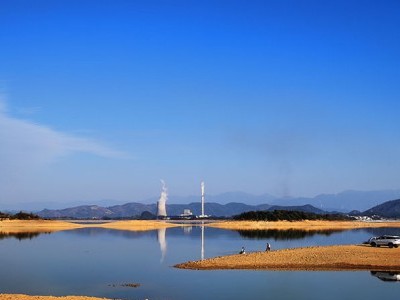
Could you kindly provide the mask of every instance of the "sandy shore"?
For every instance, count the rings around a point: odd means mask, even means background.
[[[358,221],[309,221],[295,221],[294,222],[286,221],[267,222],[263,221],[226,221],[207,224],[210,227],[233,230],[265,230],[269,229],[282,230],[287,230],[292,229],[313,231],[324,230],[348,230],[360,228],[400,227],[400,222],[381,222],[376,221],[372,222]]]
[[[66,296],[62,297],[48,296],[32,296],[20,294],[0,294],[0,300],[102,300],[106,299],[107,300],[107,298],[86,297],[87,296]]]
[[[64,230],[70,230],[80,228],[82,227],[80,225],[62,221],[42,220],[2,220],[0,223],[0,232],[5,234],[12,233],[38,232],[52,232]]]
[[[71,230],[81,228],[103,228],[119,230],[145,231],[150,230],[154,230],[162,228],[185,226],[198,226],[201,224],[181,224],[159,220],[152,221],[150,220],[137,220],[117,221],[102,223],[89,223],[81,224],[74,222],[51,220],[0,220],[0,232],[7,234],[12,233],[37,232],[52,232],[64,230]],[[287,230],[291,229],[312,231],[325,230],[349,230],[359,228],[400,227],[400,222],[373,222],[351,221],[307,221],[291,222],[287,221],[267,222],[245,221],[224,221],[222,222],[213,222],[205,223],[204,226],[232,230],[265,230],[269,229],[282,230]]]
[[[120,221],[98,224],[93,223],[85,224],[80,224],[66,221],[48,220],[2,220],[0,223],[0,233],[8,234],[17,233],[35,232],[39,233],[60,231],[65,230],[71,230],[81,228],[103,228],[119,230],[145,231],[150,230],[154,230],[162,228],[176,227],[182,225],[169,223],[162,221],[133,220],[125,221]]]
[[[234,255],[212,258],[201,261],[192,261],[174,266],[185,269],[209,270],[222,269],[244,269],[267,270],[350,270],[375,270],[386,271],[395,270],[400,271],[400,248],[393,248],[383,247],[375,248],[368,245],[337,245],[339,246],[312,247],[288,249],[266,252],[257,252],[241,255]]]

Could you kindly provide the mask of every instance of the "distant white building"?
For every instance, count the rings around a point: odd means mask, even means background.
[[[179,216],[184,217],[189,217],[193,215],[192,211],[189,209],[184,209],[183,213]]]

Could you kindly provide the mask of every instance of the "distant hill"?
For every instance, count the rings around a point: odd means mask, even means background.
[[[156,204],[149,205],[138,203],[126,203],[128,204],[112,206],[107,208],[96,205],[85,205],[69,208],[59,210],[55,210],[45,209],[37,213],[40,217],[53,219],[58,218],[88,219],[116,218],[128,218],[134,216],[140,216],[143,212],[147,211],[153,214],[157,213],[156,212]]]
[[[214,195],[206,195],[207,202],[213,202],[222,204],[235,203],[245,203],[249,205],[256,205],[267,204],[273,206],[301,206],[309,204],[324,211],[329,211],[348,212],[354,210],[364,211],[372,207],[380,204],[390,199],[396,199],[400,198],[400,190],[357,191],[353,190],[349,190],[334,194],[323,194],[312,197],[276,197],[269,194],[255,195],[243,192],[231,192]],[[200,196],[177,196],[171,195],[169,198],[169,203],[192,203],[200,201]],[[159,199],[154,197],[151,202],[154,203]]]
[[[285,210],[288,211],[298,211],[307,213],[322,214],[326,214],[327,212],[323,210],[317,208],[311,205],[307,204],[308,205],[298,206],[272,206],[268,209],[266,210],[271,211]]]
[[[147,212],[155,215],[157,212],[156,204],[129,203],[122,205],[118,205],[105,208],[95,205],[80,206],[58,210],[50,210],[46,209],[39,212],[37,214],[43,218],[70,218],[79,219],[126,218],[139,218],[143,213]],[[264,211],[283,210],[310,212],[318,214],[326,213],[326,212],[310,205],[300,206],[271,206],[267,204],[255,205],[249,205],[241,203],[229,203],[225,204],[213,203],[206,203],[205,208],[206,214],[217,217],[229,217],[250,211]],[[199,201],[194,203],[186,204],[173,204],[167,205],[167,212],[169,216],[178,216],[183,213],[183,209],[189,209],[196,215],[201,214],[201,205]]]
[[[387,218],[400,218],[400,199],[396,199],[398,200],[393,200],[385,202],[379,205],[373,207],[363,212],[362,215],[364,215],[371,216],[376,215]]]
[[[275,210],[271,211],[255,211],[247,212],[237,215],[232,218],[235,220],[240,220],[263,221],[274,221],[285,220],[290,221],[313,220],[351,220],[354,218],[341,214],[318,214],[314,213],[295,210]]]
[[[322,210],[329,211],[335,211],[348,212],[354,210],[364,211],[372,207],[380,204],[389,199],[396,199],[400,198],[400,190],[389,190],[367,191],[359,191],[349,190],[336,194],[322,194],[311,198],[301,197],[277,198],[269,202],[272,205],[281,205],[285,206],[290,205],[304,205],[309,204]]]
[[[40,217],[45,218],[63,218],[86,219],[100,219],[108,215],[113,215],[112,211],[106,208],[95,205],[83,205],[80,206],[69,208],[58,210],[52,210],[46,209],[41,211],[37,213]]]

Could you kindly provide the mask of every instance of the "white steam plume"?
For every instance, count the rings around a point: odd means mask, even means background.
[[[158,202],[158,211],[157,216],[167,216],[166,209],[166,202],[168,198],[168,194],[166,185],[164,181],[165,180],[160,180],[162,184],[162,189],[159,201]]]

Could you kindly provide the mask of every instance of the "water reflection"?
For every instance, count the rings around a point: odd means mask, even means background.
[[[194,239],[198,239],[200,235],[200,240],[201,244],[200,249],[200,257],[203,261],[205,257],[205,228],[204,224],[200,226],[186,226],[182,228],[168,228],[170,229],[162,228],[157,230],[157,240],[160,248],[161,256],[160,262],[163,262],[165,259],[167,251],[167,238],[166,233],[171,236],[178,236],[183,234],[184,235]],[[200,229],[200,234],[198,232],[198,229]]]
[[[363,230],[369,233],[373,236],[390,235],[400,235],[400,228],[365,228]]]
[[[164,260],[166,255],[167,250],[166,233],[166,228],[160,228],[162,229],[158,229],[157,236],[158,241],[160,248],[161,254],[161,258],[160,260],[161,264]]]
[[[76,235],[89,237],[102,236],[106,234],[106,235],[117,236],[124,238],[131,239],[136,239],[144,237],[142,236],[154,235],[157,233],[154,231],[134,231],[120,230],[100,228],[93,227],[95,228],[82,228],[71,230],[63,231],[62,233],[66,235]]]
[[[204,245],[205,247],[204,242],[204,223],[201,227],[201,260],[204,260],[204,252],[205,254]]]
[[[186,235],[190,235],[192,231],[193,227],[191,226],[187,226],[183,227],[184,234]]]
[[[28,232],[10,233],[0,232],[0,240],[1,240],[9,238],[14,238],[19,240],[32,239],[37,237],[42,234],[49,234],[52,232]]]
[[[341,232],[344,230],[320,230],[310,231],[294,229],[284,230],[270,229],[265,230],[236,230],[240,235],[245,238],[256,239],[263,239],[272,238],[275,240],[287,240],[302,239],[316,235],[322,235],[329,236],[335,233]]]
[[[394,282],[399,282],[400,280],[400,271],[370,271],[371,275],[376,277],[383,281]]]

